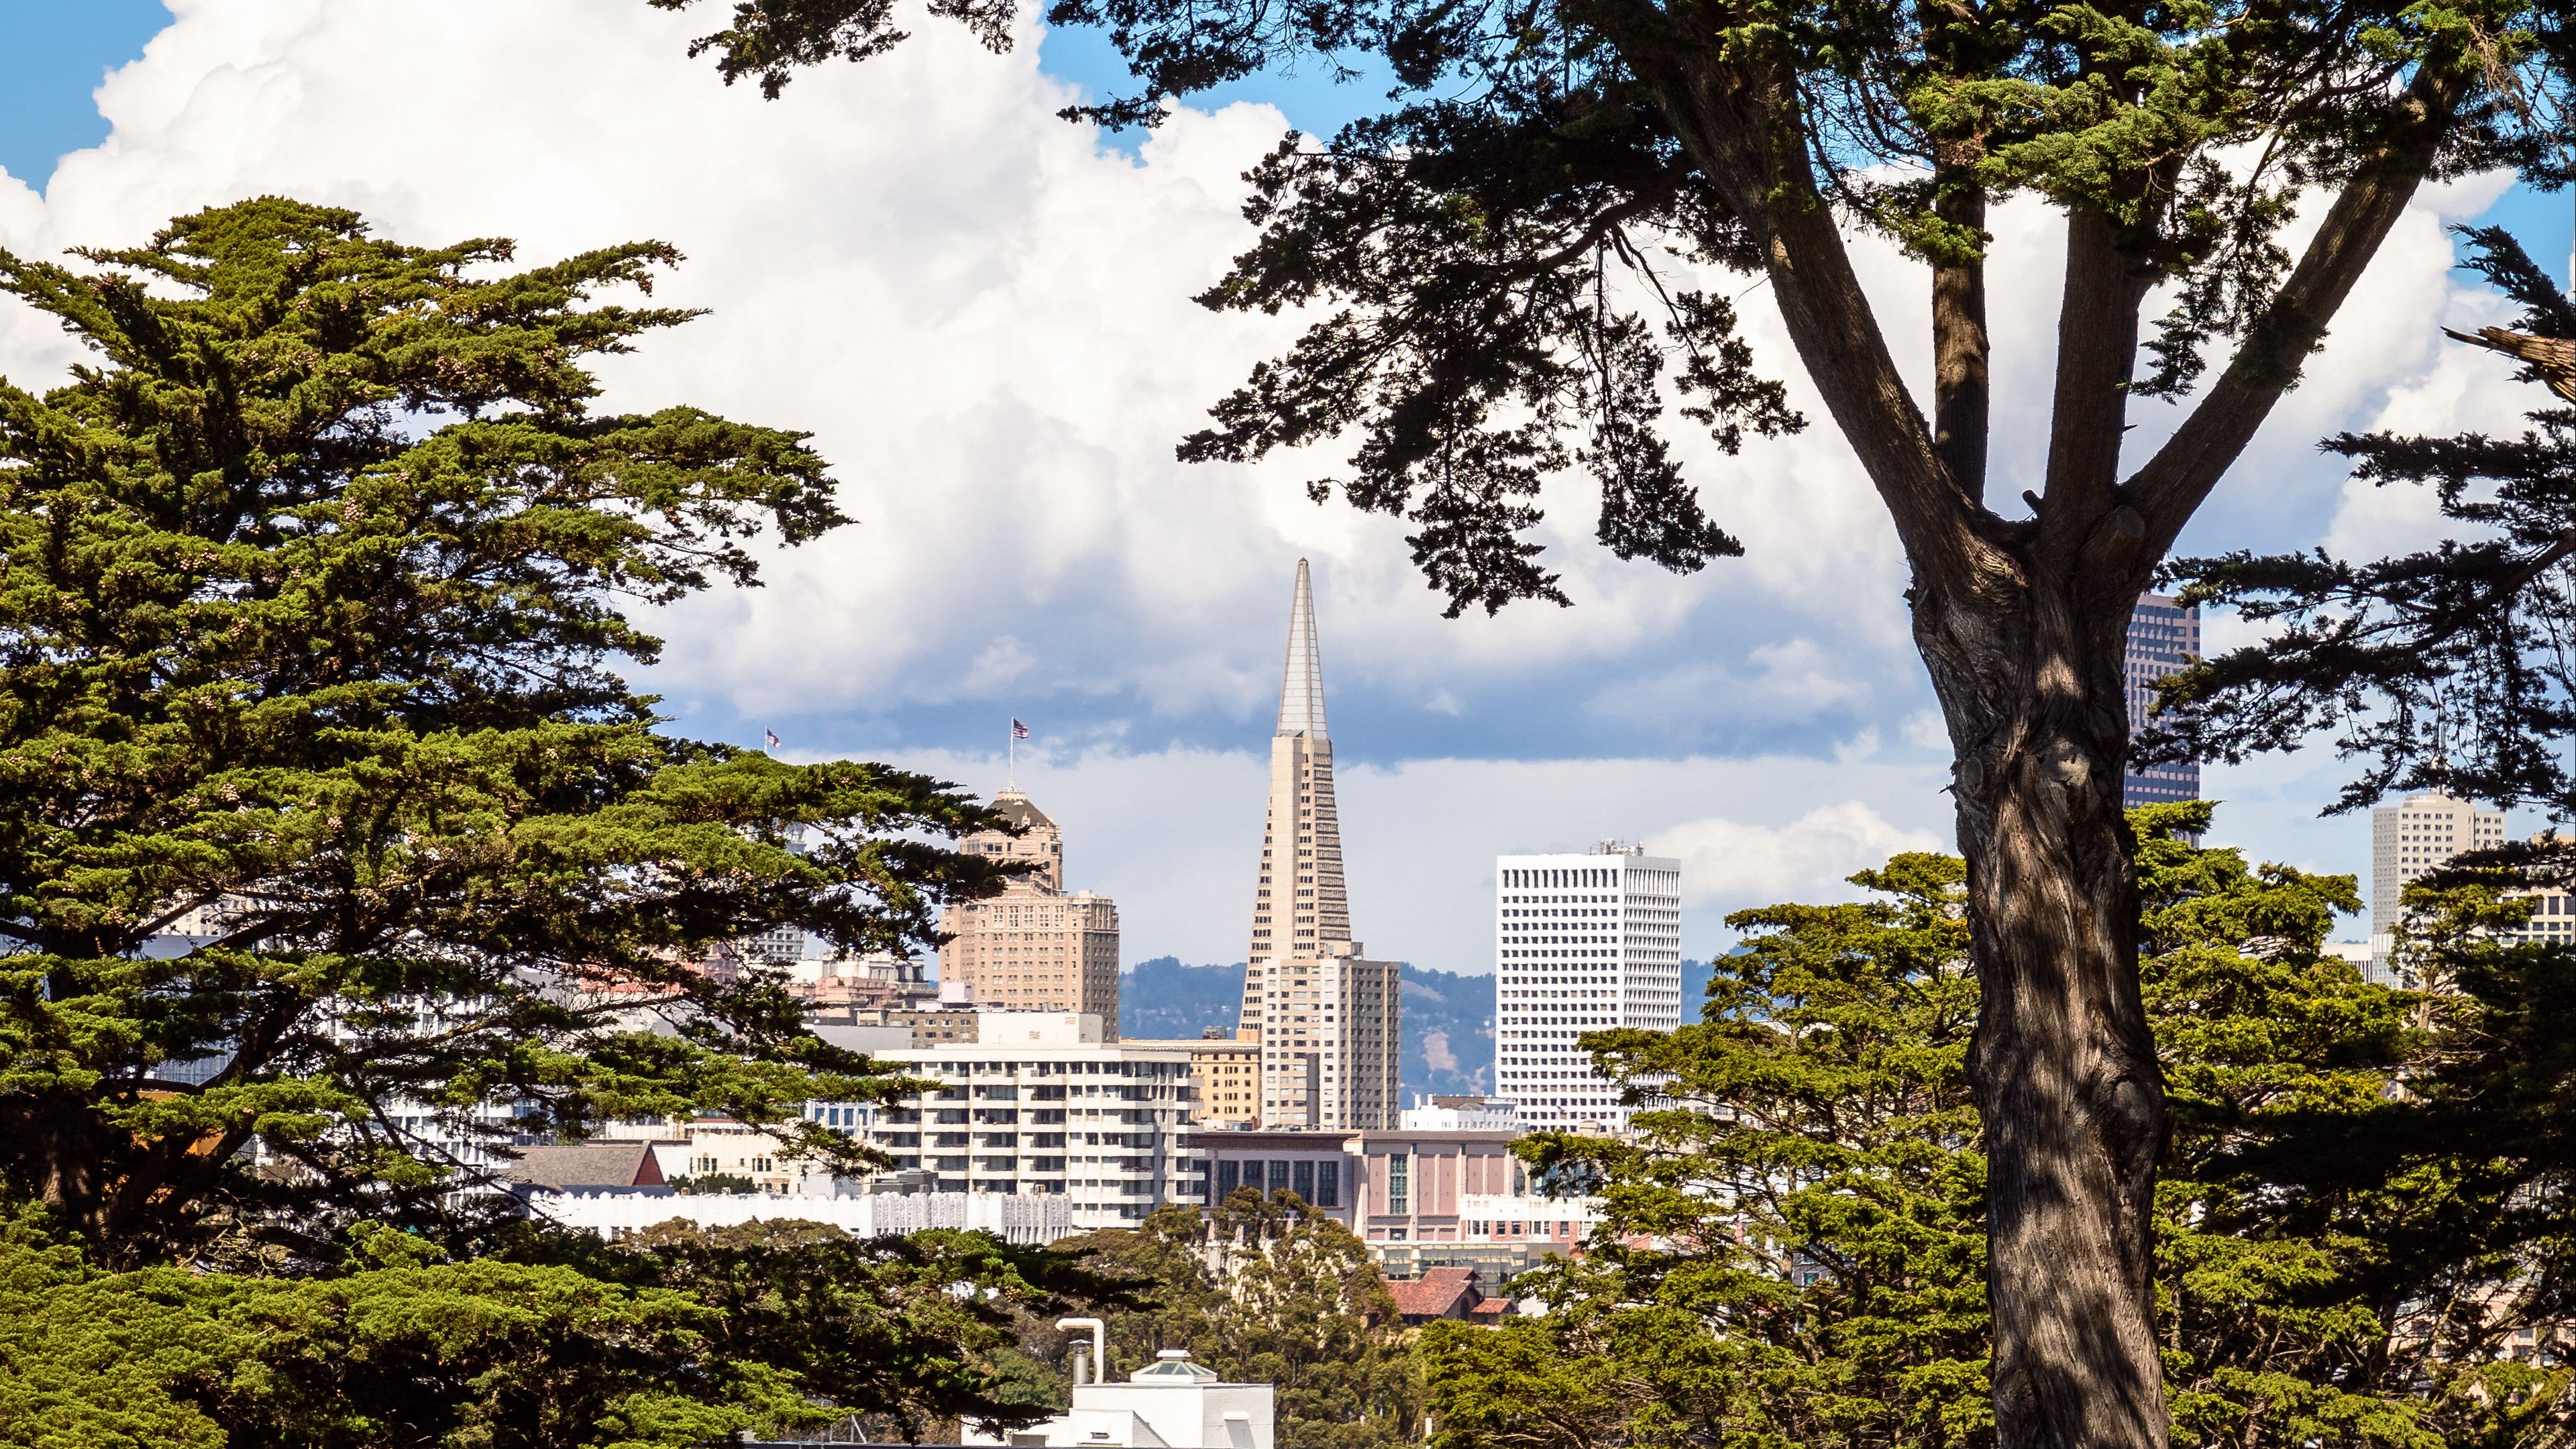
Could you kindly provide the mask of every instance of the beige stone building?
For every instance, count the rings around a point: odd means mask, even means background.
[[[2364,971],[2370,979],[2393,983],[2390,959],[2395,929],[2403,915],[2402,892],[2408,883],[2461,853],[2501,846],[2505,840],[2505,815],[2436,791],[2418,793],[2372,811],[2373,851],[2371,964]]]
[[[1258,1034],[1246,1028],[1231,1032],[1212,1026],[1198,1039],[1159,1041],[1127,1040],[1127,1046],[1183,1048],[1190,1053],[1192,1083],[1195,1094],[1190,1122],[1200,1126],[1257,1125],[1260,1112],[1261,1046]]]
[[[1309,569],[1300,559],[1296,577],[1240,1021],[1262,1044],[1260,1123],[1265,1126],[1342,1130],[1392,1127],[1399,1111],[1400,966],[1366,959],[1351,933]]]
[[[1011,1011],[1098,1014],[1111,1040],[1116,1038],[1120,965],[1119,921],[1114,901],[1088,892],[1064,893],[1062,830],[1020,791],[1007,788],[995,797],[994,807],[1024,830],[1017,836],[998,831],[970,835],[961,848],[1005,860],[1032,862],[1035,869],[1012,880],[1001,895],[952,908],[941,923],[951,937],[940,950],[942,996],[952,998],[961,988],[972,1003]]]

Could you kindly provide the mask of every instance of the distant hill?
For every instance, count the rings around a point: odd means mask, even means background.
[[[1408,1105],[1415,1094],[1485,1092],[1493,1083],[1492,978],[1405,966],[1402,972],[1402,1034],[1401,1087]],[[1121,1036],[1162,1039],[1197,1038],[1208,1026],[1233,1030],[1238,1019],[1244,965],[1187,965],[1168,955],[1136,963],[1121,979]]]
[[[1122,1036],[1161,1039],[1198,1038],[1206,1027],[1219,1026],[1231,1031],[1238,1021],[1244,966],[1189,966],[1168,955],[1137,963],[1121,976],[1119,1029]]]
[[[1424,969],[1407,964],[1402,969],[1403,1004],[1401,1086],[1406,1106],[1420,1094],[1473,1094],[1489,1092],[1494,1086],[1493,982],[1491,976]],[[1126,1038],[1197,1039],[1206,1027],[1235,1028],[1240,1005],[1244,964],[1193,966],[1166,955],[1137,963],[1122,976],[1120,1030]],[[1682,964],[1682,1020],[1698,1022],[1711,972],[1707,963],[1686,959]]]

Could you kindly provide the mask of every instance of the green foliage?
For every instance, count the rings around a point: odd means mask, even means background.
[[[1550,1302],[1551,1314],[1492,1340],[1447,1330],[1425,1344],[1444,1445],[1628,1442],[1937,1443],[1975,1439],[1987,1425],[1981,1161],[1968,1147],[1976,1127],[1964,1069],[1977,996],[1959,904],[1963,868],[1950,857],[1908,854],[1855,878],[1887,899],[1841,906],[1776,906],[1729,917],[1748,949],[1716,960],[1703,1020],[1669,1034],[1625,1029],[1584,1038],[1614,1081],[1663,1080],[1668,1103],[1637,1114],[1635,1145],[1545,1133],[1524,1144],[1535,1162],[1600,1177],[1606,1225],[1580,1260],[1555,1262],[1515,1285]],[[1551,1423],[1575,1403],[1592,1406],[1583,1419]]]
[[[311,1449],[469,1443],[494,1449],[702,1445],[747,1429],[815,1428],[858,1413],[910,1430],[968,1415],[1024,1423],[1036,1410],[1010,1407],[1004,1366],[1013,1314],[1120,1300],[1061,1258],[961,1232],[861,1243],[820,1224],[774,1223],[703,1233],[666,1225],[615,1248],[584,1239],[524,1238],[509,1253],[453,1262],[422,1240],[373,1226],[355,1232],[351,1258],[318,1276],[285,1280],[157,1267],[116,1274],[87,1265],[76,1245],[50,1240],[36,1214],[21,1212],[0,1239],[0,1440],[50,1449],[269,1444]]]
[[[421,249],[371,237],[354,214],[268,197],[177,219],[144,247],[81,252],[89,271],[0,253],[0,290],[56,317],[93,357],[43,396],[0,384],[0,937],[0,1180],[60,1211],[117,1266],[188,1252],[207,1262],[284,1261],[360,1215],[450,1232],[456,1193],[490,1171],[432,1142],[582,1133],[604,1119],[721,1109],[831,1158],[855,1149],[797,1117],[803,1099],[878,1094],[888,1079],[810,1035],[775,977],[695,969],[721,943],[786,924],[865,950],[927,940],[939,901],[996,887],[995,868],[929,842],[988,823],[982,810],[931,779],[856,763],[799,766],[670,736],[614,669],[658,649],[620,607],[757,579],[748,542],[764,528],[793,544],[839,524],[827,472],[801,436],[675,407],[649,415],[600,414],[588,362],[690,314],[599,300],[678,260],[667,245],[635,242],[521,270],[502,240]],[[155,932],[202,907],[216,924],[174,952]]]
[[[2209,805],[2135,810],[2145,994],[2174,1115],[2158,1198],[2159,1314],[2176,1444],[2220,1446],[2556,1446],[2576,1430],[2568,1371],[2512,1356],[2515,1328],[2565,1321],[2576,1230],[2563,1189],[2576,1165],[2558,1128],[2576,1072],[2576,955],[2563,946],[2505,946],[2486,929],[2529,909],[2500,894],[2518,878],[2455,881],[2437,958],[2458,994],[2431,996],[2372,985],[2320,947],[2337,915],[2360,909],[2354,884],[2201,847]],[[1585,1044],[1644,1104],[1634,1145],[1552,1133],[1523,1144],[1532,1160],[1597,1177],[1607,1218],[1585,1255],[1522,1278],[1550,1311],[1497,1332],[1435,1325],[1420,1348],[1443,1449],[1572,1449],[1611,1444],[1981,1445],[1988,1442],[1982,1156],[1965,1074],[1977,1013],[1954,858],[1908,854],[1853,878],[1875,898],[1850,905],[1772,907],[1733,916],[1747,949],[1717,961],[1703,1020],[1672,1033],[1596,1032]]]
[[[1280,1444],[1323,1449],[1392,1449],[1418,1438],[1422,1388],[1392,1299],[1365,1243],[1284,1191],[1266,1198],[1242,1188],[1210,1214],[1182,1205],[1161,1206],[1136,1229],[1098,1232],[1057,1245],[1097,1271],[1134,1286],[1145,1308],[1109,1319],[1113,1373],[1141,1366],[1163,1348],[1182,1348],[1230,1381],[1272,1383],[1276,1392],[1276,1438]],[[1047,1357],[1060,1363],[1068,1346],[1060,1339],[1049,1342]]]

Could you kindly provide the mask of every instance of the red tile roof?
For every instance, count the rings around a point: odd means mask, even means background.
[[[1476,1273],[1470,1268],[1437,1267],[1426,1269],[1418,1279],[1389,1281],[1388,1286],[1401,1316],[1408,1321],[1424,1321],[1441,1318],[1464,1318],[1475,1309],[1482,1296],[1476,1286]]]

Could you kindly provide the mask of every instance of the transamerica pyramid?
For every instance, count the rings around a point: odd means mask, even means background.
[[[1395,964],[1363,961],[1350,926],[1309,564],[1300,559],[1296,573],[1246,971],[1240,1024],[1262,1041],[1261,1126],[1337,1129],[1392,1127],[1398,1103],[1396,1073],[1400,1008]]]

